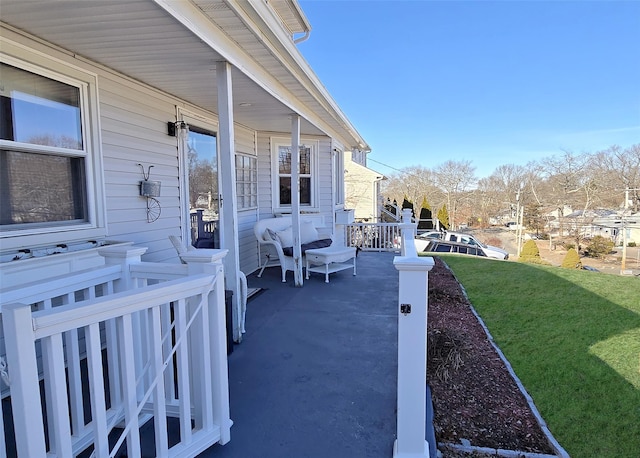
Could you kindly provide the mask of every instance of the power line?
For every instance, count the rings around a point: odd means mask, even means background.
[[[403,173],[408,173],[400,169],[398,169],[394,167],[379,161],[375,160],[371,158],[367,157],[367,161],[371,161],[379,164],[398,172]]]

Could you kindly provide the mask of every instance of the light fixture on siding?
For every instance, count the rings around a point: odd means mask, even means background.
[[[160,202],[155,198],[160,196],[161,182],[150,180],[150,170],[154,165],[149,165],[146,173],[142,164],[138,163],[142,170],[143,180],[139,182],[139,190],[140,196],[146,198],[147,220],[150,223],[155,221],[160,217],[161,209]]]
[[[169,136],[175,137],[180,134],[187,131],[188,129],[188,125],[182,120],[180,121],[174,121],[176,122],[169,121],[167,124],[167,132]]]

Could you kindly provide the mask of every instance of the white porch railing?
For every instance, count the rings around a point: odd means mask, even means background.
[[[395,257],[394,264],[399,273],[398,351],[397,420],[396,439],[393,452],[394,458],[429,458],[429,445],[426,439],[426,413],[427,405],[426,382],[428,283],[428,272],[435,265],[432,257],[418,257],[414,241],[417,225],[411,222],[411,210],[403,210],[401,256]]]
[[[347,246],[357,247],[364,251],[399,251],[400,247],[400,227],[398,223],[352,223],[345,226],[346,234],[345,240]]]
[[[225,444],[230,438],[230,433],[223,270],[221,260],[227,252],[223,250],[202,250],[197,264],[181,265],[140,262],[140,257],[146,249],[127,247],[105,248],[106,266],[52,279],[40,284],[17,288],[2,294],[2,315],[17,454],[21,457],[72,457],[91,447],[93,457],[114,457],[124,444],[128,457],[141,457],[140,428],[152,418],[155,456],[193,457],[215,443]],[[171,442],[168,427],[177,429],[179,438]],[[5,454],[5,444],[1,444],[0,457]]]

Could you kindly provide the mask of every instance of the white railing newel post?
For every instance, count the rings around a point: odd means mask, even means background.
[[[44,428],[32,427],[36,425],[43,425],[44,421],[42,413],[37,362],[31,313],[31,306],[22,304],[8,304],[3,306],[3,325],[7,360],[11,381],[11,393],[13,417],[16,445],[18,456],[34,458],[47,456],[44,433]]]
[[[401,235],[401,256],[410,256],[414,257],[417,256],[414,239],[417,233],[417,224],[411,222],[411,209],[402,209],[402,223],[399,224]]]
[[[121,277],[113,282],[114,292],[128,291],[136,287],[130,269],[130,265],[142,263],[141,256],[147,251],[148,247],[135,247],[129,245],[125,246],[109,246],[99,249],[98,253],[105,259],[105,265],[121,265]],[[120,352],[118,347],[119,343],[116,334],[115,322],[108,322],[106,326],[107,356],[109,360],[108,368],[110,380],[120,380],[120,365],[114,359]],[[144,366],[142,327],[139,316],[135,315],[133,325],[139,332],[134,333],[135,363],[136,370],[139,374]],[[122,386],[113,382],[110,386],[111,400],[115,403],[120,403],[122,399]],[[144,387],[141,383],[138,387],[138,394],[142,395]]]
[[[223,445],[230,441],[230,430],[231,426],[229,402],[226,326],[225,295],[225,282],[221,281],[224,277],[224,269],[222,261],[229,250],[223,249],[200,249],[189,251],[181,256],[182,260],[187,263],[190,275],[201,273],[216,274],[218,279],[209,295],[209,339],[211,363],[211,384],[214,422],[220,427],[220,438],[219,443]],[[241,310],[233,310],[239,321]],[[234,327],[237,319],[234,317]]]
[[[435,265],[432,257],[418,257],[413,242],[408,246],[407,239],[413,241],[413,224],[403,223],[403,253],[410,253],[394,258],[394,265],[399,272],[398,354],[397,419],[396,439],[393,452],[393,458],[429,458],[429,445],[426,439],[426,417],[427,399],[426,390],[428,283],[428,272]]]
[[[122,265],[122,277],[118,280],[114,282],[114,286],[115,292],[125,291],[133,288],[129,266],[132,264],[141,262],[141,256],[149,249],[145,247],[119,246],[99,248],[98,252],[105,260],[106,265]]]

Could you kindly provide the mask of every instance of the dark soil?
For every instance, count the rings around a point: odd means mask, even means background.
[[[555,454],[531,410],[528,403],[501,359],[491,344],[483,328],[471,309],[469,302],[452,273],[440,259],[435,258],[435,265],[429,274],[428,345],[428,381],[431,387],[434,407],[434,420],[437,443],[470,444],[474,446],[525,452]]]

